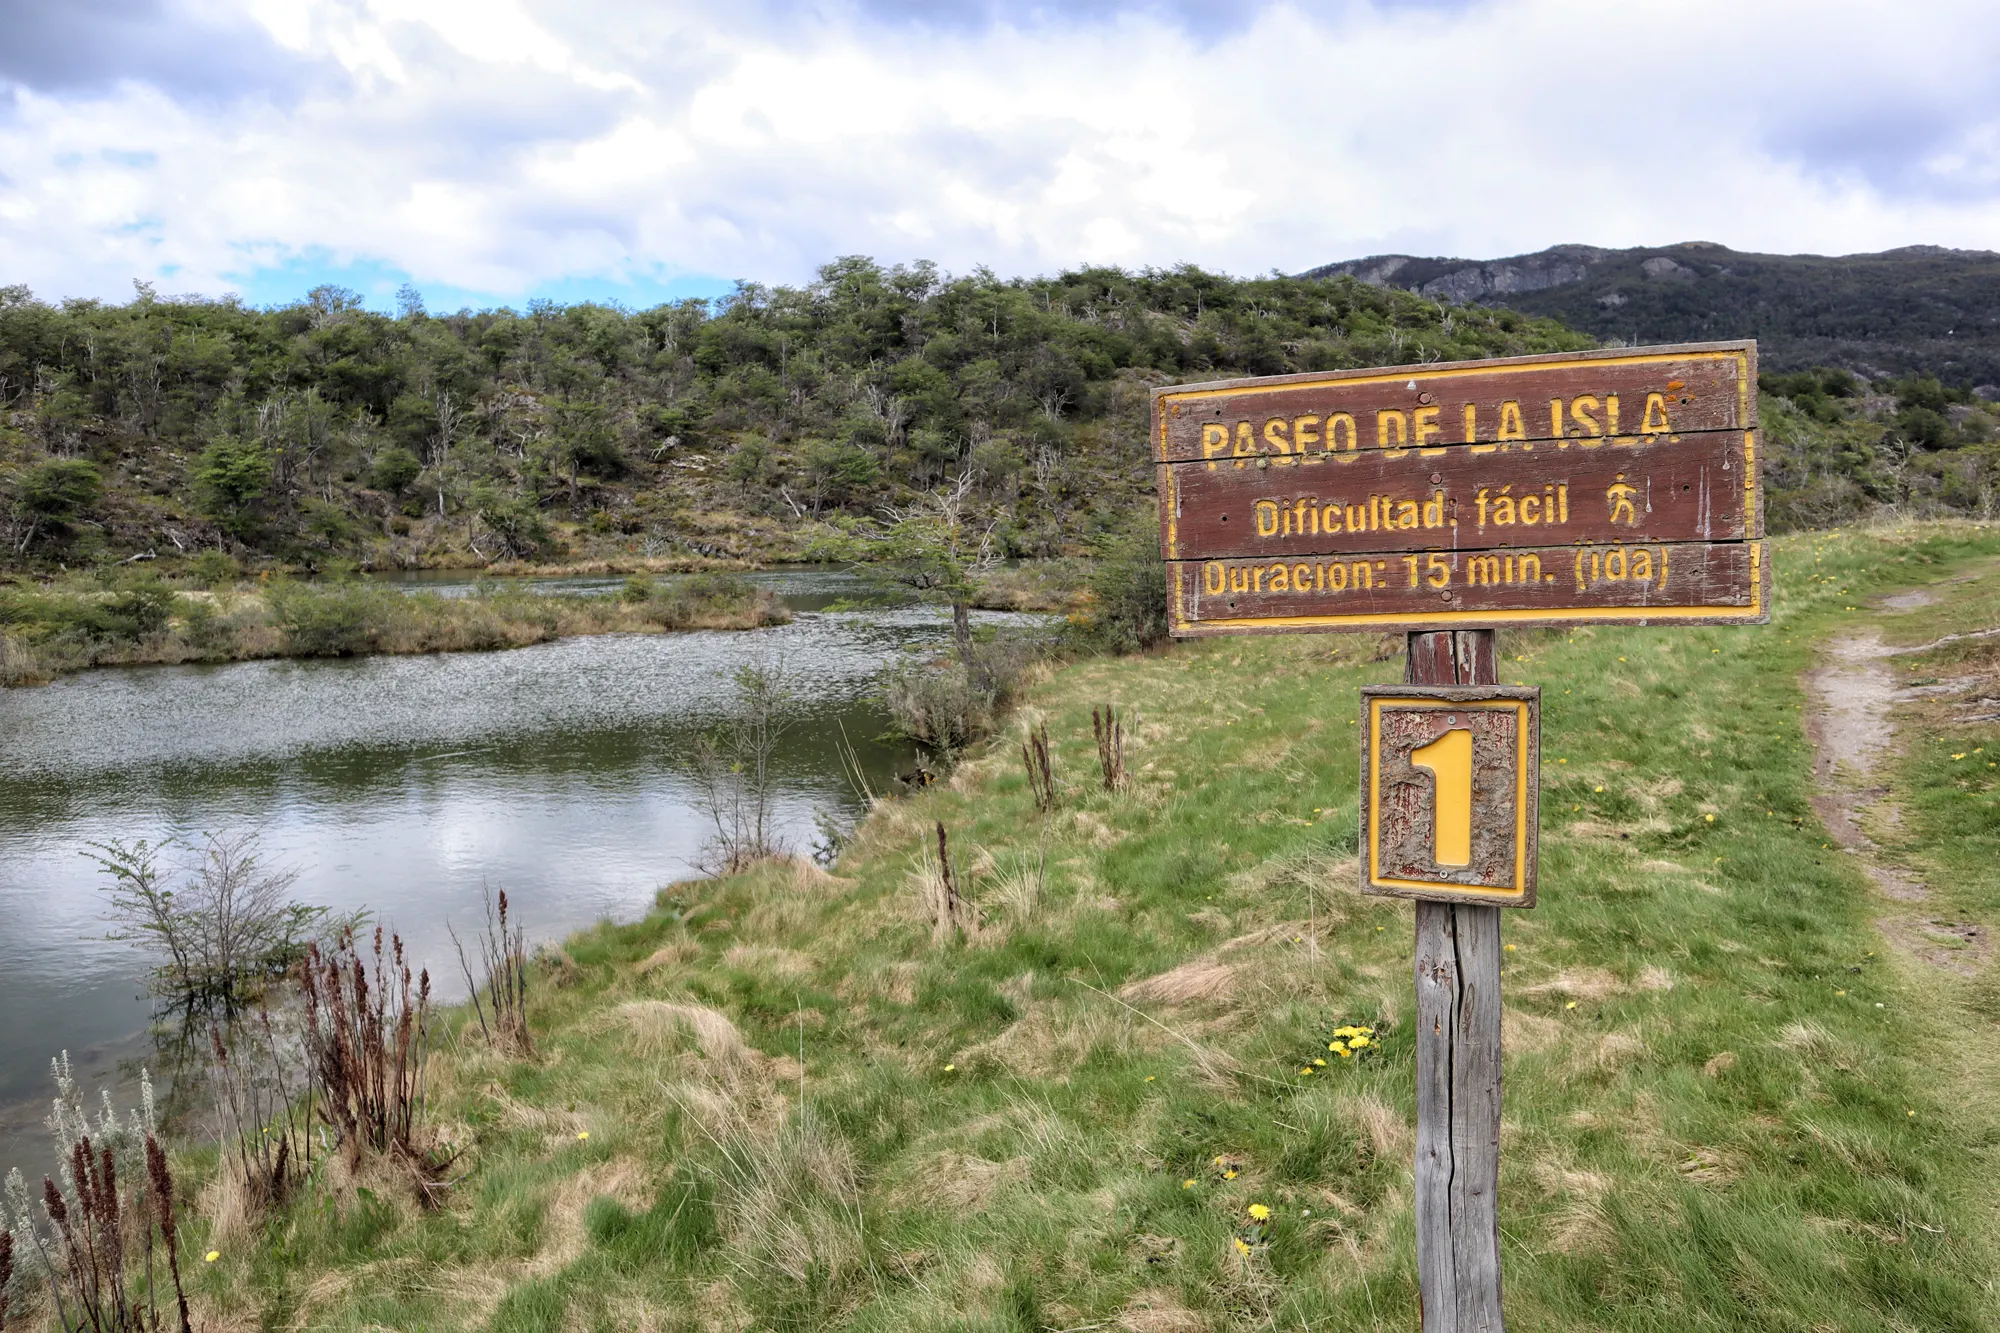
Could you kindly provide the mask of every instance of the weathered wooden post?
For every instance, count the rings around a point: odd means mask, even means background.
[[[1500,909],[1535,903],[1540,692],[1498,685],[1495,626],[1765,623],[1770,603],[1758,464],[1755,343],[1736,342],[1395,367],[1173,386],[1154,390],[1152,426],[1172,632],[1176,637],[1328,631],[1408,632],[1405,683],[1361,690],[1361,890],[1416,900],[1417,1090],[1416,1227],[1425,1333],[1498,1333],[1502,1326],[1497,1197],[1501,1093]]]
[[[1499,906],[1419,900],[1415,904],[1416,1082],[1418,1119],[1415,1168],[1416,1241],[1423,1328],[1430,1333],[1503,1329],[1497,1203],[1502,1073],[1501,950]],[[1410,633],[1407,643],[1406,680],[1415,685],[1497,685],[1494,631]]]

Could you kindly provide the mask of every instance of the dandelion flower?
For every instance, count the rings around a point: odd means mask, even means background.
[[[1715,818],[1715,814],[1709,813],[1704,816],[1706,822],[1714,822]]]
[[[1503,946],[1505,952],[1510,952],[1516,951],[1516,946],[1510,943]]]
[[[1316,1066],[1323,1067],[1327,1064],[1323,1057],[1316,1057],[1312,1063]]]
[[[1372,1044],[1370,1037],[1359,1035],[1350,1039],[1349,1044],[1350,1048],[1360,1048]]]
[[[1601,785],[1599,785],[1594,788],[1595,793],[1601,793],[1604,791],[1604,787]]]
[[[1568,1010],[1573,1010],[1577,1008],[1577,1001],[1571,1001],[1566,1004],[1565,1008]]]
[[[1223,1171],[1223,1177],[1226,1181],[1236,1179],[1239,1173],[1234,1168]]]
[[[205,1262],[210,1263],[214,1263],[218,1261],[221,1253],[217,1250],[211,1250],[205,1254]]]
[[[1348,1049],[1340,1049],[1338,1053],[1341,1059],[1348,1059],[1352,1057],[1353,1052]]]
[[[1272,1214],[1269,1207],[1261,1203],[1251,1203],[1246,1210],[1250,1217],[1259,1222],[1268,1220]]]
[[[1183,1181],[1181,1186],[1183,1190],[1190,1190],[1194,1188],[1197,1182],[1194,1178],[1188,1178]]]
[[[1965,753],[1961,752],[1952,754],[1951,757],[1954,760],[1959,760],[1966,757]]]
[[[1250,1253],[1250,1247],[1241,1237],[1233,1237],[1232,1242],[1239,1254],[1247,1257]]]
[[[948,1063],[943,1066],[943,1072],[954,1072],[956,1067],[954,1063]]]
[[[1311,1075],[1315,1072],[1313,1067],[1309,1066],[1300,1067],[1299,1075]]]

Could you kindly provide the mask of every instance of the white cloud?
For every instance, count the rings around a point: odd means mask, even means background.
[[[223,290],[257,266],[312,252],[406,271],[423,281],[509,295],[562,279],[686,271],[792,282],[841,252],[1033,272],[1086,262],[1292,269],[1387,248],[1490,257],[1572,239],[1616,246],[1709,238],[1747,249],[1843,252],[1922,242],[1984,248],[2000,235],[2000,31],[1986,0],[1932,0],[1920,13],[1861,1],[1504,0],[1454,7],[1272,6],[1225,28],[1190,30],[1155,10],[1072,23],[911,25],[851,11],[773,13],[698,4],[534,3],[520,0],[245,0],[237,18],[310,68],[333,70],[280,101],[266,90],[197,98],[135,77],[88,89],[15,90],[0,125],[0,277],[52,294],[113,294],[170,268],[169,288]]]

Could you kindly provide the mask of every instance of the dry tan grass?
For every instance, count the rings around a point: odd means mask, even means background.
[[[1733,1051],[1724,1051],[1718,1053],[1705,1062],[1701,1071],[1704,1076],[1713,1078],[1734,1067],[1738,1058]]]
[[[913,1174],[894,1189],[891,1196],[901,1207],[942,1208],[966,1213],[984,1208],[999,1189],[1027,1180],[1029,1164],[1027,1158],[1017,1157],[1002,1161],[993,1161],[957,1151],[945,1151],[925,1161]]]
[[[1649,965],[1643,968],[1633,984],[1637,991],[1662,993],[1672,991],[1676,984],[1676,979],[1670,971],[1657,965]]]
[[[636,971],[643,976],[664,968],[678,967],[699,958],[701,954],[700,946],[691,939],[678,939],[661,946],[637,965]]]
[[[776,946],[738,944],[730,947],[723,956],[722,965],[747,972],[782,978],[803,978],[811,975],[817,970],[817,963],[808,954]]]
[[[1600,1001],[1623,992],[1626,988],[1613,973],[1601,968],[1562,969],[1546,980],[1517,988],[1515,992],[1518,996],[1533,998],[1561,996],[1582,1001]]]
[[[1201,1002],[1216,1002],[1229,998],[1236,988],[1237,976],[1235,967],[1206,959],[1197,959],[1166,972],[1126,984],[1117,994],[1131,1003],[1177,1006]]]
[[[1117,1317],[1115,1327],[1133,1333],[1204,1333],[1212,1327],[1206,1318],[1183,1305],[1175,1294],[1163,1288],[1142,1289],[1129,1299]]]
[[[1531,1014],[1511,1008],[1504,1008],[1502,1019],[1502,1051],[1540,1053],[1554,1049],[1563,1040],[1563,1025],[1556,1019]]]

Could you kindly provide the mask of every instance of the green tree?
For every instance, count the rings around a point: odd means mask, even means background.
[[[52,459],[31,466],[18,475],[15,486],[18,507],[24,520],[15,547],[17,554],[26,550],[38,533],[44,530],[65,530],[71,521],[95,505],[102,495],[102,476],[96,465],[84,459]]]
[[[241,539],[257,527],[257,506],[264,497],[271,480],[272,462],[270,451],[257,439],[224,434],[211,441],[198,457],[193,472],[197,500],[204,514]]]
[[[909,591],[926,602],[950,607],[957,657],[968,673],[977,672],[970,623],[971,602],[982,579],[999,561],[994,536],[996,522],[976,514],[973,498],[976,474],[968,470],[951,483],[921,495],[913,504],[886,509],[883,518],[868,524],[848,524],[837,537],[821,544],[826,553],[853,564],[860,575],[872,582]]]
[[[374,487],[398,498],[402,497],[416,481],[423,469],[423,463],[414,452],[400,445],[390,445],[376,452],[370,471],[370,479]]]

